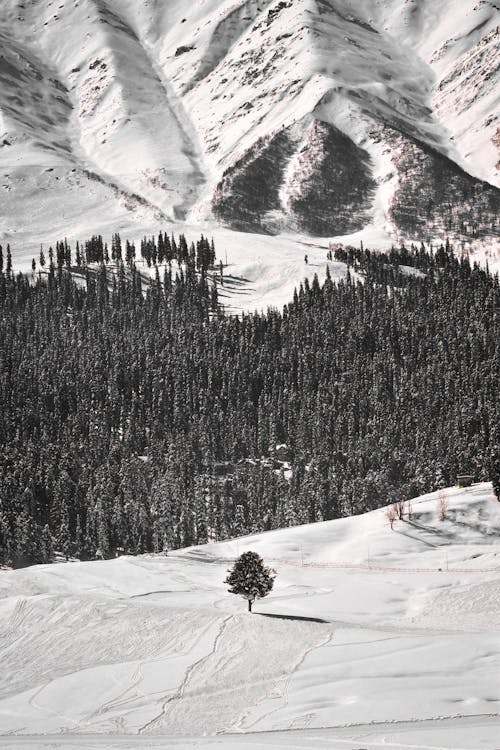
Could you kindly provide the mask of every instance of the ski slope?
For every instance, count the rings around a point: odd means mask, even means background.
[[[77,750],[128,748],[239,748],[251,750],[274,748],[365,748],[477,750],[498,748],[500,720],[499,672],[500,585],[500,506],[486,483],[463,490],[452,488],[413,500],[411,520],[397,521],[391,531],[383,508],[357,517],[286,529],[156,556],[126,557],[110,561],[39,566],[0,574],[0,748],[73,748]],[[257,551],[278,571],[274,591],[248,614],[244,600],[226,592],[222,582],[231,559],[248,549]],[[443,496],[448,502],[448,519],[439,522],[436,505]]]

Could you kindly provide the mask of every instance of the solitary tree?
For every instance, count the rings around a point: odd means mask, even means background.
[[[248,602],[248,611],[252,610],[252,604],[256,599],[261,598],[269,594],[273,587],[274,579],[276,574],[274,570],[268,567],[265,567],[262,558],[255,552],[249,551],[242,554],[235,562],[232,570],[228,571],[228,575],[224,582],[230,585],[229,592],[243,596]]]

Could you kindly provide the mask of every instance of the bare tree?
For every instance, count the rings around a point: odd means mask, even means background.
[[[448,501],[445,493],[441,491],[438,495],[437,504],[437,513],[439,521],[443,521],[447,518],[448,508]]]
[[[409,501],[406,501],[406,510],[405,510],[407,517],[409,521],[412,519],[413,513],[412,503],[411,500],[407,500]]]
[[[410,521],[412,517],[412,506],[411,501],[402,500],[398,500],[387,507],[385,514],[393,530],[394,521],[399,520],[404,521],[406,516]]]
[[[404,518],[406,511],[406,502],[403,500],[397,500],[393,505],[397,514],[398,521],[399,520],[404,520]]]
[[[393,504],[386,509],[385,513],[386,517],[390,524],[391,530],[393,529],[394,523],[398,518],[398,515],[397,510],[395,506],[397,504]]]

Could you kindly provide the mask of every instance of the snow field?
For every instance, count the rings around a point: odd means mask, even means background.
[[[37,566],[0,575],[0,748],[99,748],[168,746],[214,748],[325,747],[376,748],[388,742],[392,748],[494,749],[500,718],[498,627],[500,623],[498,536],[500,508],[486,483],[464,490],[450,489],[419,498],[412,502],[412,519],[396,522],[392,532],[382,509],[356,517],[281,530],[170,553],[98,562]],[[277,569],[275,590],[248,614],[244,600],[225,592],[223,581],[230,559],[251,548]],[[437,504],[444,491],[448,502],[448,519],[437,521]]]

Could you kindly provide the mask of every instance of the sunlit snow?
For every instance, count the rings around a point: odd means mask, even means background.
[[[109,561],[38,566],[0,574],[0,748],[192,748],[369,748],[444,748],[454,750],[496,747],[500,717],[498,632],[500,627],[499,556],[500,506],[487,483],[462,490],[451,488],[412,501],[412,518],[397,522],[391,532],[384,508],[356,517],[276,531],[158,556],[127,557]],[[244,600],[226,592],[223,580],[230,561],[247,549],[255,550],[278,571],[274,591],[248,614]],[[446,497],[449,518],[438,521],[438,502]]]

